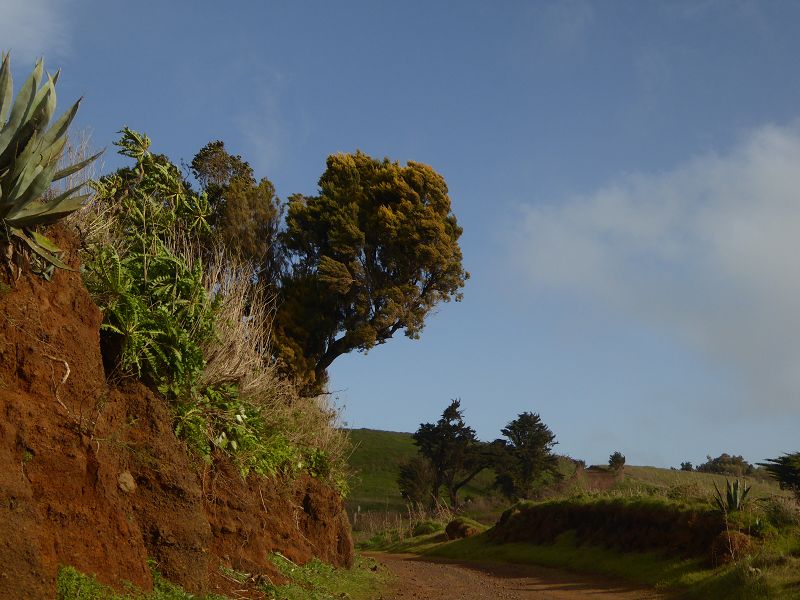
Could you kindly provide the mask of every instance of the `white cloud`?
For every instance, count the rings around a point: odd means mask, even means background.
[[[734,373],[742,384],[743,398],[762,407],[798,407],[800,394],[800,122],[787,127],[761,127],[725,156],[704,155],[666,173],[629,175],[593,193],[557,204],[525,207],[513,243],[513,251],[536,288],[577,295],[589,302],[598,302],[655,326]]]
[[[0,19],[0,46],[5,51],[11,50],[14,64],[31,63],[43,55],[51,64],[53,59],[62,59],[69,50],[70,41],[68,20],[69,12],[69,2],[58,0],[5,0],[2,4],[2,19]]]

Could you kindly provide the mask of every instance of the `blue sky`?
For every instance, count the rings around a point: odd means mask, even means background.
[[[472,272],[463,303],[441,305],[417,342],[398,338],[368,353],[343,356],[331,367],[332,385],[349,426],[413,431],[421,421],[435,420],[450,398],[460,397],[469,423],[488,440],[521,411],[537,411],[557,435],[559,451],[597,463],[620,449],[632,464],[674,465],[729,451],[755,461],[797,449],[800,418],[800,252],[800,140],[799,3],[778,1],[596,2],[190,2],[55,0],[3,0],[0,46],[11,49],[18,83],[41,53],[50,68],[61,67],[60,106],[83,94],[79,127],[90,129],[94,146],[109,146],[123,124],[148,133],[157,151],[186,162],[208,141],[219,138],[275,183],[279,196],[314,192],[328,154],[359,149],[374,155],[428,163],[445,176],[460,224],[466,268]],[[111,151],[105,157],[106,170],[121,164]]]

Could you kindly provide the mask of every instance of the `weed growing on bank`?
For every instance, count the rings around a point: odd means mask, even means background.
[[[258,589],[272,600],[338,600],[345,598],[352,600],[373,600],[389,581],[390,574],[373,559],[357,555],[352,569],[337,569],[315,558],[301,567],[280,554],[272,554],[270,560],[290,582],[277,586],[268,582],[257,584]],[[153,571],[153,592],[144,592],[131,585],[126,592],[120,593],[98,582],[94,576],[81,573],[72,567],[62,567],[58,573],[56,600],[233,600],[227,596],[214,594],[202,595],[191,594],[163,578],[157,571]],[[252,579],[251,574],[220,567],[221,574],[227,579],[244,584]]]
[[[98,582],[94,576],[81,573],[70,565],[59,569],[56,590],[56,600],[232,600],[226,597],[214,594],[199,596],[186,592],[179,586],[172,584],[155,571],[153,573],[153,592],[144,592],[131,585],[126,593],[118,593],[113,589]]]

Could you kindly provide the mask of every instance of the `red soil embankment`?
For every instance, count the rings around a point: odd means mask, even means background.
[[[246,482],[223,457],[211,469],[194,464],[173,431],[171,413],[164,402],[138,383],[115,389],[106,384],[99,342],[100,313],[89,297],[78,274],[58,270],[50,283],[25,274],[13,286],[0,288],[0,598],[53,598],[58,566],[71,565],[84,572],[97,574],[99,581],[119,587],[124,580],[148,590],[152,584],[147,558],[154,559],[162,575],[193,592],[231,592],[235,584],[219,574],[221,565],[252,574],[254,583],[261,577],[281,578],[268,560],[269,552],[276,551],[301,564],[315,556],[340,567],[351,565],[353,552],[348,523],[338,493],[315,479],[305,478],[292,482],[251,477]],[[75,247],[63,232],[57,241],[63,247]],[[69,263],[77,267],[75,251],[68,253]],[[260,597],[252,588],[247,594]]]

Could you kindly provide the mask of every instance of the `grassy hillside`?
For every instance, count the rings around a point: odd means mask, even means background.
[[[677,494],[681,492],[699,496],[712,496],[715,491],[714,485],[724,492],[727,480],[732,481],[735,477],[691,471],[684,471],[644,466],[624,466],[625,487],[632,488],[639,486],[644,489],[652,489],[653,491]],[[743,478],[752,488],[750,495],[753,499],[773,495],[780,495],[791,496],[790,492],[782,491],[774,480],[766,479]]]
[[[355,510],[359,505],[362,511],[372,511],[379,510],[402,511],[406,508],[396,481],[400,465],[414,456],[417,450],[410,433],[393,432],[367,429],[354,429],[349,432],[354,449],[349,462],[351,468],[356,474],[348,500],[348,509]]]
[[[356,475],[348,501],[348,509],[353,512],[359,505],[362,511],[405,511],[406,505],[397,486],[397,479],[400,464],[412,458],[417,452],[411,433],[396,432],[366,429],[354,429],[349,431],[354,448],[349,463]],[[689,496],[699,497],[710,496],[714,493],[714,484],[725,490],[725,476],[644,466],[624,466],[624,479],[603,488],[613,488],[614,493],[625,495],[663,495],[676,497]],[[461,494],[462,498],[486,496],[489,492],[494,476],[492,471],[484,471]],[[747,480],[752,487],[751,497],[761,497],[777,494],[785,495],[772,480]],[[595,473],[575,482],[575,486],[563,485],[564,490],[574,487],[593,488],[594,479],[600,474]]]
[[[349,512],[355,510],[360,506],[362,511],[390,511],[405,512],[406,504],[400,493],[397,483],[400,465],[416,455],[418,449],[414,444],[412,434],[408,433],[365,429],[354,429],[349,431],[354,448],[349,461],[350,467],[356,474],[347,503]],[[460,498],[478,497],[487,495],[494,479],[494,472],[487,470],[477,476],[473,482],[461,491]]]

